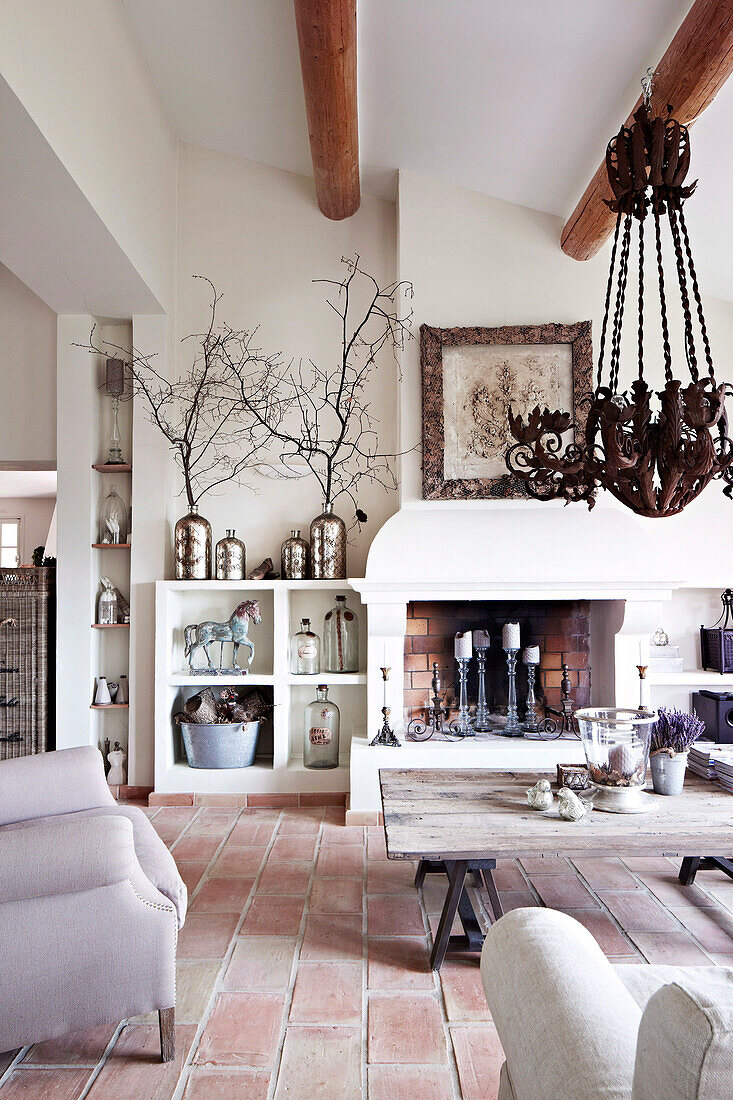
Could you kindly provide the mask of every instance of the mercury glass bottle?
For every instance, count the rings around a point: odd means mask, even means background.
[[[236,538],[234,529],[227,529],[226,536],[217,543],[215,552],[216,574],[216,580],[240,580],[244,578],[246,573],[246,550],[245,545],[240,539]]]
[[[332,504],[326,503],[322,513],[312,521],[310,529],[311,570],[313,579],[346,579],[346,526],[343,520],[334,514]]]
[[[304,743],[303,758],[304,766],[310,768],[336,768],[339,764],[340,711],[336,704],[328,700],[328,689],[326,685],[318,685],[316,698],[306,707],[304,719]]]
[[[100,625],[115,625],[117,621],[118,608],[117,591],[115,587],[109,582],[105,583],[103,580],[103,588],[98,601],[98,606],[97,623]]]
[[[187,514],[176,522],[174,536],[175,564],[175,580],[210,580],[212,575],[212,535],[210,523],[198,514],[198,508],[194,505]]]
[[[99,529],[99,543],[122,544],[127,542],[128,524],[128,517],[127,508],[113,486],[104,500],[100,514]]]
[[[307,579],[309,572],[309,545],[301,536],[300,529],[293,529],[289,538],[283,542],[281,550],[281,571],[283,579]]]
[[[337,595],[334,607],[326,613],[324,624],[324,671],[338,673],[358,672],[359,667],[359,633],[358,620],[354,612],[346,608],[346,595]]]
[[[317,674],[320,670],[320,639],[311,629],[310,619],[304,617],[301,621],[300,630],[292,636],[290,644],[290,673],[297,675]]]

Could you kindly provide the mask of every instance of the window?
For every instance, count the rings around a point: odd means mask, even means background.
[[[19,540],[20,519],[9,520],[3,519],[0,523],[0,567],[9,568],[14,568],[18,566],[20,561]]]

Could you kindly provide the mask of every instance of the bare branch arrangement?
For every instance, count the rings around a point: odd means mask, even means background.
[[[156,369],[154,354],[144,354],[133,347],[131,355],[126,349],[107,341],[96,342],[93,328],[87,349],[94,354],[115,355],[123,359],[130,383],[129,397],[141,398],[151,421],[166,438],[182,475],[185,494],[190,509],[196,507],[206,493],[228,482],[239,483],[246,470],[256,468],[260,462],[261,447],[267,442],[268,433],[258,419],[243,423],[246,413],[236,400],[230,382],[230,360],[234,352],[239,363],[255,375],[276,369],[278,357],[266,358],[254,345],[254,332],[235,331],[217,322],[217,309],[220,298],[213,283],[204,276],[194,275],[210,286],[211,296],[209,323],[205,332],[189,335],[183,342],[194,341],[197,347],[190,366],[172,382]]]
[[[271,445],[278,450],[283,476],[292,476],[292,461],[303,461],[319,484],[326,506],[346,495],[353,505],[357,524],[368,518],[357,502],[358,486],[366,482],[394,490],[397,486],[393,462],[399,455],[381,451],[376,426],[365,391],[383,348],[391,348],[397,364],[397,353],[410,337],[412,284],[398,281],[383,287],[359,265],[359,256],[341,259],[346,271],[342,280],[314,280],[332,288],[325,301],[338,318],[341,346],[339,357],[334,366],[283,362],[275,357],[264,359],[253,356],[245,335],[229,331],[216,349],[228,373],[232,391],[230,407],[245,416],[244,434],[250,433],[252,424],[263,431]]]

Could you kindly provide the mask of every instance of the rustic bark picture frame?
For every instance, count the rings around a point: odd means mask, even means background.
[[[569,345],[570,366],[571,407],[567,410],[573,417],[575,441],[582,445],[585,439],[585,426],[592,393],[592,326],[589,320],[570,324],[555,323],[496,327],[437,328],[423,324],[420,328],[422,389],[423,498],[437,500],[496,499],[527,499],[528,495],[523,482],[509,473],[494,477],[466,477],[446,476],[446,428],[444,410],[445,371],[443,358],[445,348],[492,346],[508,346],[525,347],[545,345]],[[515,411],[526,415],[530,408],[515,407]]]

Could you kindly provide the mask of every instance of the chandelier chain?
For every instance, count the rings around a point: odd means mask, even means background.
[[[616,301],[615,305],[612,344],[610,372],[610,387],[612,395],[617,393],[624,306],[628,271],[628,261],[630,249],[631,229],[631,215],[626,215],[619,266]]]
[[[644,219],[639,219],[639,239],[638,256],[639,260],[638,271],[638,376],[641,381],[643,377],[644,357],[644,223]]]
[[[671,381],[673,377],[671,350],[669,335],[665,288],[661,240],[660,218],[658,210],[654,209],[653,213],[655,225],[655,235],[661,322],[663,347],[665,378],[666,382]]]
[[[600,340],[597,373],[597,386],[601,387],[607,333],[608,321],[610,314],[610,302],[612,293],[616,258],[622,218],[620,210],[617,214],[613,242],[610,267],[606,290],[604,313]]]
[[[685,351],[689,370],[694,383],[699,377],[696,354],[694,347],[694,339],[686,273],[680,238],[679,226],[677,222],[675,209],[670,204],[669,213],[669,219],[672,236],[679,283],[684,322],[685,338]]]
[[[690,275],[697,312],[708,370],[710,377],[714,378],[714,368],[701,297],[684,214],[682,206],[679,211],[679,222],[685,247]]]

